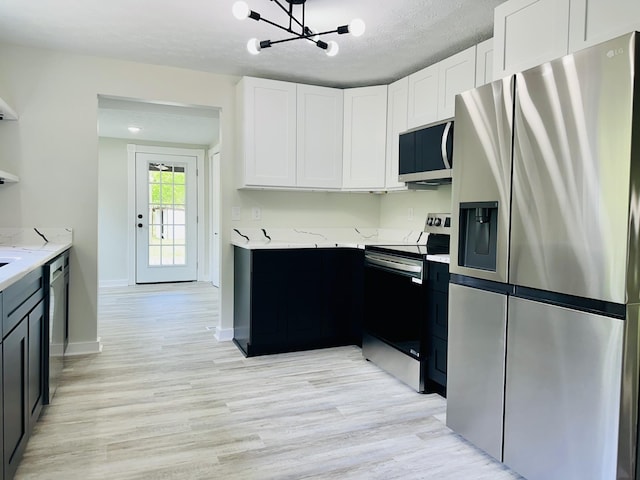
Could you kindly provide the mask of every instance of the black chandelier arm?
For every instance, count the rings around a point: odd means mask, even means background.
[[[294,32],[289,32],[295,34],[296,36],[288,38],[275,41],[268,40],[259,43],[267,42],[269,46],[290,41],[302,39],[306,39],[313,42],[320,46],[319,44],[326,45],[326,43],[321,40],[315,40],[311,37],[335,33],[339,33],[339,28],[334,30],[317,33],[311,33],[304,35],[298,34]],[[321,48],[328,48],[325,46],[321,46]],[[285,27],[279,27],[283,29]]]
[[[299,35],[298,33],[291,29],[278,24],[267,19],[263,17],[260,17],[259,20],[263,21],[269,24],[287,32],[292,34]]]
[[[285,30],[292,31],[292,23],[291,25],[292,20],[300,26],[303,30],[305,26],[304,23],[304,18],[305,6],[306,5],[302,4],[303,15],[303,19],[302,23],[296,19],[293,13],[293,4],[289,4],[289,10],[278,0],[270,0],[277,4],[289,17],[290,28]]]

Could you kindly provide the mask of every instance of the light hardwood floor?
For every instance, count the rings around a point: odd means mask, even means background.
[[[520,478],[451,432],[444,424],[445,400],[436,395],[420,395],[365,360],[356,346],[245,359],[231,342],[216,342],[211,327],[217,323],[218,294],[215,288],[201,283],[102,289],[99,295],[99,330],[104,346],[102,354],[68,359],[57,394],[37,424],[17,474],[16,479],[231,479],[480,479],[495,480]]]

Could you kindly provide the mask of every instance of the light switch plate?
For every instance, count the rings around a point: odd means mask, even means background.
[[[252,219],[255,220],[260,220],[261,218],[261,209],[257,207],[253,207],[252,210]]]

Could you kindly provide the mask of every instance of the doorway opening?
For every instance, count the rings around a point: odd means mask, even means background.
[[[212,268],[220,254],[220,247],[213,239],[212,219],[219,215],[219,191],[213,191],[219,183],[212,182],[211,152],[220,152],[220,108],[174,104],[98,95],[99,172],[98,209],[98,278],[100,287],[133,285],[139,283],[190,281],[212,281]]]

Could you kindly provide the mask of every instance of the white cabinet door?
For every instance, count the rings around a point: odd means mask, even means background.
[[[342,146],[343,124],[343,91],[339,89],[306,85],[297,85],[297,187],[335,188],[339,189],[342,185]]]
[[[244,174],[241,186],[258,186],[291,187],[296,185],[296,84],[292,83],[248,77],[244,77],[238,85],[237,90],[239,116],[241,120],[240,143],[240,152],[243,163]]]
[[[385,190],[403,190],[407,189],[406,183],[398,181],[399,169],[399,134],[407,130],[408,90],[408,77],[404,77],[388,86],[387,121],[387,142]]]
[[[640,1],[636,0],[571,0],[569,47],[569,51],[573,52],[635,30],[640,30]]]
[[[387,85],[349,89],[344,91],[344,126],[343,189],[378,190],[384,189],[385,183],[386,129]]]
[[[476,53],[476,45],[443,60],[439,64],[439,76],[438,89],[439,93],[438,116],[438,120],[447,119],[454,117],[455,111],[455,96],[464,91],[469,90],[475,87]]]
[[[567,54],[568,50],[569,6],[570,0],[509,0],[495,7],[494,16],[494,78],[499,79],[513,73],[521,71]]]
[[[408,97],[408,129],[423,126],[438,120],[438,100],[439,64],[434,64],[410,75],[408,79],[409,88]]]
[[[493,38],[480,43],[476,47],[476,79],[475,86],[477,87],[489,83],[493,81]]]

